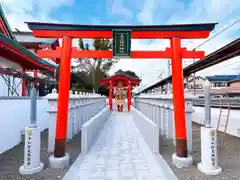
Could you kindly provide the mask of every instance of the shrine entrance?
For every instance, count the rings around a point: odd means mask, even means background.
[[[108,87],[109,93],[109,107],[112,112],[112,108],[113,104],[112,102],[113,94],[113,90],[114,90],[117,108],[119,111],[119,112],[123,110],[123,107],[125,103],[125,90],[127,90],[127,102],[128,112],[130,112],[130,109],[132,101],[132,89],[137,86],[138,86],[141,80],[137,78],[131,77],[125,74],[123,71],[119,70],[112,76],[101,80],[100,83],[103,86]]]
[[[172,60],[172,74],[173,94],[174,114],[176,143],[176,156],[182,158],[188,157],[187,146],[186,123],[185,115],[184,92],[183,83],[182,60],[184,58],[204,58],[204,51],[189,51],[185,48],[181,47],[181,39],[194,39],[207,38],[216,25],[212,23],[206,24],[172,25],[138,26],[126,26],[84,25],[62,24],[28,22],[28,27],[32,30],[34,37],[45,38],[63,38],[62,47],[58,48],[55,50],[38,50],[37,55],[41,58],[61,58],[60,63],[60,78],[59,85],[58,108],[57,116],[56,135],[54,157],[57,158],[61,158],[65,156],[66,133],[67,129],[68,109],[70,81],[71,58],[112,58],[116,57],[121,58],[152,58],[156,59],[160,58]],[[77,50],[77,48],[72,46],[72,38],[113,38],[113,47],[112,51],[100,50],[93,50],[89,51],[83,50]],[[168,48],[164,51],[131,51],[131,39],[170,39],[170,48]]]

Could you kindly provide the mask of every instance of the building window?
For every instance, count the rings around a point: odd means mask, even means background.
[[[224,82],[217,82],[213,84],[213,87],[226,87],[226,83]]]
[[[204,87],[200,84],[196,84],[196,89],[202,89]]]

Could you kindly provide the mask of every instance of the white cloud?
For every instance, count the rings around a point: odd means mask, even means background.
[[[124,6],[122,0],[112,0],[111,3],[111,13],[116,15],[120,15],[120,17],[132,18],[132,12],[128,9],[125,7]]]
[[[51,18],[49,14],[53,10],[58,8],[61,6],[67,6],[71,5],[73,1],[71,0],[43,0],[39,1],[33,0],[0,0],[0,2],[2,5],[5,13],[7,17],[9,23],[12,29],[18,28],[19,30],[28,31],[29,31],[28,27],[27,26],[24,22],[28,21],[49,22],[59,22],[55,19]]]
[[[100,25],[101,24],[99,20],[94,18],[92,18],[92,25]]]
[[[119,24],[120,20],[122,25],[126,19],[131,20],[136,16],[141,24],[170,24],[193,23],[215,22],[219,22],[215,30],[212,34],[218,32],[223,28],[229,25],[237,19],[240,15],[239,10],[240,4],[240,0],[231,0],[231,4],[228,0],[201,0],[203,1],[193,0],[190,5],[185,5],[184,1],[172,0],[136,0],[137,4],[144,5],[138,14],[134,14],[127,6],[125,7],[122,0],[111,0],[111,15],[118,15],[119,21],[114,22],[114,24]],[[17,28],[21,30],[28,30],[27,26],[23,23],[26,21],[39,21],[58,22],[54,19],[49,15],[51,11],[63,5],[66,6],[71,5],[72,1],[70,0],[43,0],[39,1],[33,0],[0,0],[1,5],[2,4],[8,20],[12,28]],[[167,59],[123,59],[110,71],[112,73],[119,69],[135,71],[139,76],[143,75],[143,84],[150,84],[161,73],[167,76]],[[212,52],[229,43],[233,40],[239,37],[240,22],[228,30],[199,48],[199,50],[205,50],[207,55]],[[240,61],[237,57],[233,59],[197,73],[201,75],[226,74],[236,73],[236,70],[233,70]],[[169,47],[169,40],[158,40],[151,43],[147,44],[141,40],[132,40],[132,50],[163,50],[167,47]],[[191,41],[183,40],[182,45],[190,49],[206,40],[197,40]],[[93,17],[91,24],[100,24],[99,20]],[[170,14],[170,18],[165,19],[165,13]],[[73,45],[77,46],[77,41],[74,39]],[[191,60],[183,60],[186,62],[193,61]]]
[[[131,70],[135,72],[139,77],[142,76],[144,77],[144,81],[143,84],[148,84],[154,80],[153,78],[157,78],[161,72],[162,73],[166,74],[167,72],[167,68],[166,70],[167,64],[167,59],[121,59],[118,64],[117,63],[111,71],[111,73],[113,73],[119,69],[126,70]],[[132,50],[159,50],[165,50],[165,48],[170,46],[169,40],[164,40],[156,41],[148,45],[143,42],[143,40],[132,40]]]
[[[239,9],[240,5],[240,0],[232,0],[230,4],[228,0],[217,1],[219,0],[205,0],[201,1],[195,0],[187,7],[184,3],[174,0],[165,1],[161,0],[144,0],[144,6],[137,16],[139,21],[143,24],[156,24],[160,22],[164,24],[179,24],[196,23],[219,22],[215,29],[211,35],[212,36],[235,21],[240,17]],[[151,84],[158,75],[159,69],[164,69],[163,72],[166,77],[167,75],[167,60],[163,59],[159,60],[147,59],[144,60],[140,59],[130,59],[128,60],[124,59],[117,64],[113,70],[114,71],[119,68],[133,70],[139,75],[143,74],[143,84]],[[239,32],[240,26],[240,22],[223,33],[199,48],[197,50],[204,50],[207,55],[236,39],[240,36]],[[202,76],[218,74],[237,74],[236,70],[233,70],[240,61],[240,58],[235,58],[228,61],[196,73]],[[159,41],[149,44],[136,40],[132,44],[132,49],[139,49],[152,50],[159,49],[159,50],[169,44]],[[192,49],[206,40],[207,39],[182,40],[182,46],[186,47],[191,50]],[[166,22],[161,19],[161,13],[166,12],[166,9],[171,11],[172,15]],[[193,59],[186,59],[183,64],[190,64],[187,62],[193,62]],[[238,36],[232,36],[235,32]]]
[[[145,0],[144,6],[140,13],[138,15],[138,20],[143,24],[153,24],[153,13],[157,6],[156,7],[157,1],[155,0]]]

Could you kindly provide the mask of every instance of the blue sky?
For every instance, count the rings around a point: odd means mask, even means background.
[[[220,23],[216,27],[211,36],[240,18],[240,0],[97,0],[21,0],[0,0],[12,29],[17,28],[21,30],[28,30],[25,21],[38,21],[64,23],[87,24],[132,24],[136,25],[169,24],[194,23],[203,23],[216,22]],[[167,60],[135,60],[123,59],[112,69],[112,73],[119,68],[134,70],[138,75],[143,74],[143,80],[144,84],[148,84],[160,74],[167,75]],[[240,37],[240,22],[225,32],[204,45],[199,49],[205,50],[207,55],[212,52],[232,41]],[[166,40],[147,41],[135,40],[132,43],[132,49],[151,50],[161,50],[169,46],[169,42]],[[233,67],[240,63],[240,59],[234,59],[220,65],[229,68],[220,68],[217,66],[200,72],[200,75],[213,74],[229,74],[233,73]],[[196,40],[192,41],[182,41],[183,45],[190,49],[204,41],[202,40]],[[185,62],[190,62],[190,60],[186,60]]]

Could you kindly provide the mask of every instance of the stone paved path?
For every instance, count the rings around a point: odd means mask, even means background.
[[[128,180],[132,179],[143,180],[167,180],[167,176],[166,176],[152,153],[148,148],[132,119],[133,118],[131,113],[124,112],[122,113],[113,112],[111,117],[102,131],[100,135],[91,149],[84,157],[80,155],[78,160],[74,163],[70,170],[64,178],[64,180],[89,180],[87,179],[96,180]]]

